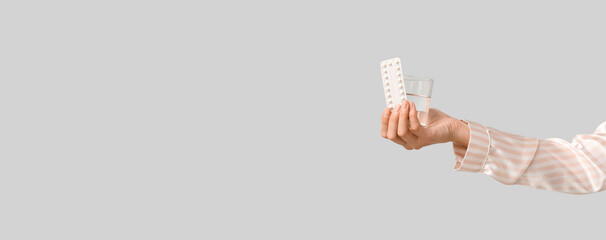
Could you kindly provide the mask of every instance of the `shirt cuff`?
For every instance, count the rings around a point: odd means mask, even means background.
[[[454,169],[458,171],[479,172],[483,169],[488,155],[490,142],[490,137],[487,128],[478,123],[461,119],[461,121],[467,122],[470,132],[470,136],[467,149],[466,147],[453,142],[453,147],[455,158],[455,164]]]
[[[538,146],[539,140],[535,138],[526,137],[501,131],[490,127],[486,127],[478,123],[461,119],[463,121],[468,123],[470,134],[469,142],[467,147],[453,143],[453,148],[456,162],[454,169],[459,171],[478,172],[482,172],[490,176],[496,180],[505,184],[513,184],[517,183],[532,161]]]

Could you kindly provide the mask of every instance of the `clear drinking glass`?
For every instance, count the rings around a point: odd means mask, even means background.
[[[431,96],[432,91],[433,79],[423,77],[419,77],[410,75],[404,75],[404,81],[406,93],[406,97],[408,101],[412,101],[415,105],[416,109],[418,112],[418,118],[422,126],[426,127],[427,124],[429,108]]]

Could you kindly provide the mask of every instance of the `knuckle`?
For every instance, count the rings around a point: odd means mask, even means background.
[[[389,140],[395,140],[397,136],[394,134],[388,134],[387,137]]]
[[[405,144],[404,148],[408,150],[411,150],[414,149],[409,146],[406,146]]]
[[[415,124],[411,126],[411,130],[416,132],[420,130],[420,126],[416,124]]]
[[[403,129],[398,129],[398,136],[403,137],[407,136],[406,135],[406,131]]]

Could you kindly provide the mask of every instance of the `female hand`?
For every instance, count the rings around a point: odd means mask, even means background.
[[[382,137],[386,138],[402,146],[408,150],[417,149],[421,149],[422,147],[438,143],[443,143],[453,141],[466,147],[469,137],[469,130],[466,123],[453,118],[442,112],[434,108],[430,108],[428,116],[427,127],[421,126],[414,103],[404,100],[401,105],[397,104],[394,108],[393,114],[390,108],[385,108],[382,115],[381,126],[381,133]]]

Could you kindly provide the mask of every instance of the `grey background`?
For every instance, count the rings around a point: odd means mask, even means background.
[[[380,137],[379,118],[384,105],[378,62],[398,55],[404,61],[404,73],[435,78],[432,106],[450,114],[513,133],[540,138],[559,137],[570,141],[576,134],[591,133],[606,117],[601,107],[606,57],[603,5],[597,2],[513,1],[418,1],[368,2],[164,1],[1,1],[0,14],[0,239],[396,239],[461,238],[474,239],[547,238],[589,238],[602,235],[605,195],[601,193],[578,196],[503,185],[484,175],[455,172],[451,144],[436,145],[410,152]]]

